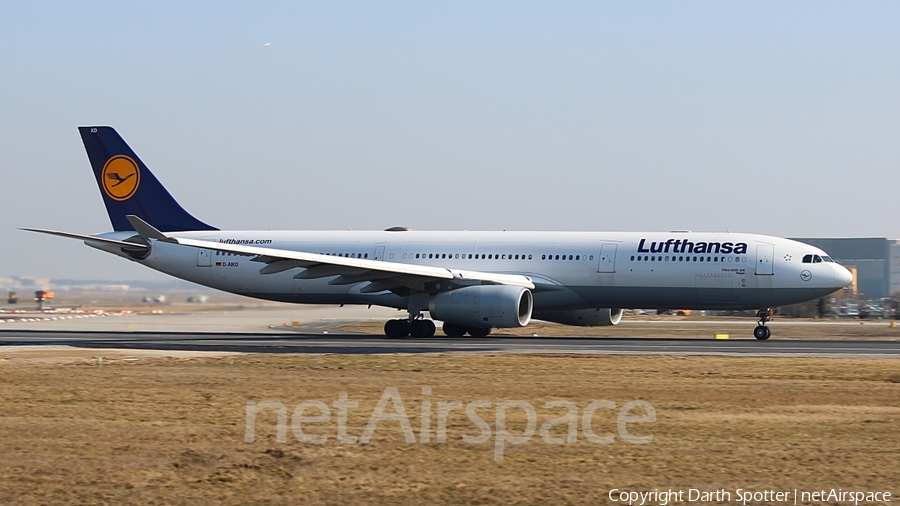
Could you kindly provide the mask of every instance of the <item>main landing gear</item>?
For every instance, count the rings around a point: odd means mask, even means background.
[[[468,333],[471,337],[485,337],[490,334],[492,328],[471,327],[448,322],[444,322],[443,327],[443,332],[450,337],[461,337]]]
[[[421,292],[411,292],[407,309],[409,313],[408,318],[390,320],[385,323],[384,330],[387,337],[394,338],[404,338],[410,336],[414,338],[429,338],[435,335],[436,328],[434,322],[423,317],[422,312],[427,310],[429,306],[429,294]],[[473,337],[485,337],[490,334],[491,328],[470,327],[462,325],[445,322],[443,326],[444,333],[450,337],[461,337],[467,333]]]
[[[754,337],[758,340],[767,340],[771,335],[771,329],[765,326],[766,322],[770,321],[774,311],[769,306],[758,310],[757,314],[758,320],[758,325],[754,331]]]
[[[396,319],[387,321],[384,327],[384,331],[387,337],[396,338],[401,338],[409,336],[417,338],[428,338],[434,336],[436,329],[433,321],[424,319]]]
[[[434,321],[421,318],[407,319],[396,319],[387,321],[384,326],[384,331],[386,336],[392,338],[402,338],[410,336],[416,338],[429,338],[434,336],[436,331]],[[442,325],[444,334],[450,337],[461,337],[467,334],[473,337],[485,337],[490,334],[491,328],[470,327],[446,322]]]

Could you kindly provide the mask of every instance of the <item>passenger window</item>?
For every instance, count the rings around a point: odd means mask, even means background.
[[[593,260],[593,255],[590,255],[589,259],[592,260]]]
[[[559,260],[559,255],[556,255],[555,259],[558,260]]]
[[[631,261],[634,261],[635,259],[635,257],[633,256],[631,256]]]
[[[542,260],[546,260],[546,255],[542,255]]]
[[[531,260],[532,259],[532,255],[528,255],[528,260]]]

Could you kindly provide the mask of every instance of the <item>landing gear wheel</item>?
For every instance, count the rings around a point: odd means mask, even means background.
[[[396,338],[402,338],[407,337],[410,333],[408,320],[394,319],[386,322],[384,326],[384,331],[387,337]]]
[[[472,337],[481,338],[486,337],[491,333],[491,328],[469,327],[467,330],[468,334]]]
[[[443,329],[444,334],[450,337],[461,337],[465,335],[466,331],[466,327],[461,325],[455,324],[448,322],[444,322],[442,329]]]
[[[434,336],[436,328],[433,322],[434,321],[422,319],[420,320],[413,320],[409,325],[409,331],[411,336],[417,338],[429,338]]]
[[[754,331],[754,337],[758,340],[767,340],[771,336],[771,332],[769,328],[765,326],[766,322],[770,321],[774,313],[773,309],[770,307],[764,307],[759,309],[757,313],[758,325]]]

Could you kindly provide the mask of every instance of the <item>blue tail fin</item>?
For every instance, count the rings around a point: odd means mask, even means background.
[[[107,209],[110,220],[115,231],[134,231],[133,227],[125,216],[136,215],[157,229],[163,232],[209,230],[218,230],[198,220],[181,207],[112,127],[99,126],[95,127],[79,127],[80,133]]]

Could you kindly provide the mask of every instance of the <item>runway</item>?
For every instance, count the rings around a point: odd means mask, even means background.
[[[306,334],[289,332],[281,334],[170,332],[99,332],[31,330],[4,330],[0,331],[0,354],[5,346],[69,346],[83,348],[108,348],[143,350],[221,351],[252,353],[326,353],[349,354],[384,353],[538,353],[573,354],[686,355],[860,357],[900,358],[900,341],[858,341],[774,339],[762,342],[751,339],[732,339],[726,340],[678,338],[566,338],[518,337],[452,338],[437,336],[427,339],[388,339],[383,336],[369,335]]]

